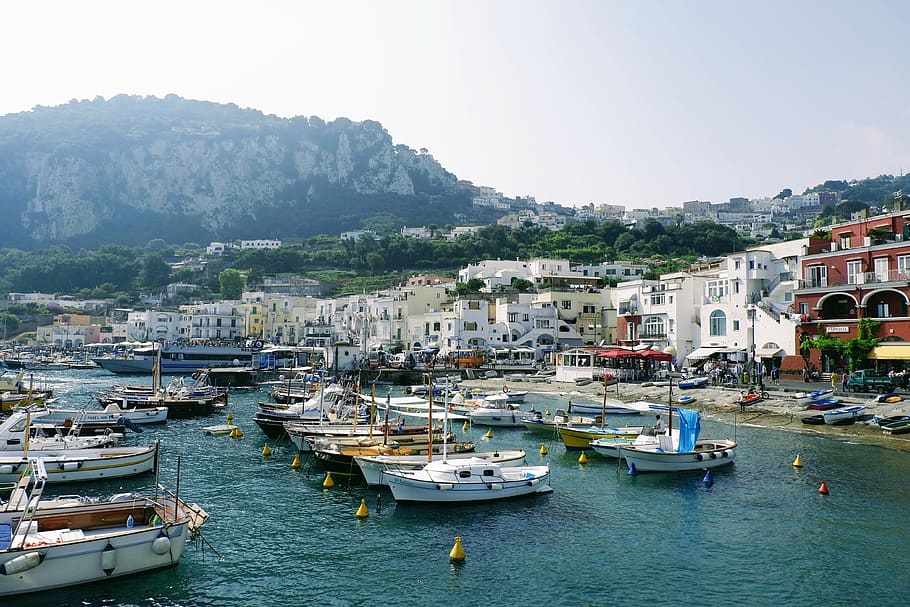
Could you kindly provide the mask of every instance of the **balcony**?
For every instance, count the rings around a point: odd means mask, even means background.
[[[838,274],[833,276],[819,277],[798,280],[797,290],[810,289],[824,289],[834,287],[851,287],[892,283],[910,284],[910,274],[904,270],[890,270],[879,272],[868,272],[842,276]]]

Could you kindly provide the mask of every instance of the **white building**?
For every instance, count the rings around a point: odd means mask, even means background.
[[[278,240],[264,239],[257,239],[253,240],[240,240],[240,249],[276,249],[282,247],[282,241]]]

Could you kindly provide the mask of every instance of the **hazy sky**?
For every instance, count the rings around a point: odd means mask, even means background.
[[[907,77],[910,2],[804,0],[726,1],[498,0],[256,1],[32,1],[3,3],[0,33],[2,64],[0,114],[120,93],[162,96],[172,93],[188,98],[232,103],[282,116],[298,115],[380,121],[398,144],[427,149],[449,171],[476,184],[494,186],[507,196],[528,195],[565,204],[608,203],[636,207],[665,206],[695,199],[720,202],[734,196],[772,196],[786,186],[797,192],[828,179],[851,179],[910,170],[910,81]]]

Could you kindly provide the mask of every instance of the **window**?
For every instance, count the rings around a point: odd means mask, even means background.
[[[738,320],[733,320],[733,331],[735,332],[740,330],[740,321]]]
[[[596,306],[590,305],[583,305],[582,312],[588,314],[597,312],[596,311]]]
[[[874,259],[874,269],[875,277],[878,282],[887,282],[889,279],[889,259],[886,257]]]
[[[707,294],[710,301],[719,302],[727,295],[727,280],[714,280],[707,282]]]
[[[710,314],[709,321],[709,336],[726,336],[726,316],[724,312],[720,310],[715,310]]]
[[[801,315],[808,315],[809,313],[809,306],[808,302],[800,302],[799,305],[799,311]]]
[[[827,280],[827,266],[821,265],[807,267],[805,270],[806,287],[810,288],[825,287],[828,285]]]
[[[572,301],[570,300],[562,300],[561,305],[562,309],[567,310],[571,310],[572,308]]]
[[[665,334],[663,317],[657,316],[646,317],[643,327],[644,336],[653,336],[651,337],[662,336]]]
[[[905,279],[910,273],[910,255],[903,255],[897,257],[897,270],[901,277]]]
[[[529,315],[526,313],[522,315],[522,321],[525,322],[529,321]]]
[[[512,323],[517,322],[518,317],[518,313],[516,312],[512,312],[508,313],[508,322]]]
[[[471,310],[479,310],[480,308],[480,302],[475,300],[473,300],[468,302],[468,308]]]
[[[436,331],[440,331],[441,329],[441,323],[439,322],[434,322],[433,325],[433,330]]]
[[[850,243],[851,238],[849,233],[845,233],[840,235],[840,249],[847,249],[851,248]]]
[[[477,329],[477,323],[475,322],[466,322],[465,325],[465,330],[472,331],[476,331]]]
[[[737,280],[733,282],[733,291],[736,295],[740,293],[740,282]]]
[[[862,260],[852,260],[846,262],[847,274],[847,284],[863,284]]]
[[[550,328],[550,323],[549,319],[536,319],[535,322],[535,328],[540,329],[546,329]]]
[[[884,301],[880,301],[876,307],[876,317],[881,318],[889,318],[889,307],[888,303]]]
[[[650,301],[651,305],[665,305],[665,293],[656,293],[651,295]]]

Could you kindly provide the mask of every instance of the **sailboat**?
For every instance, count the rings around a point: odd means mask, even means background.
[[[549,466],[509,466],[477,457],[462,459],[448,458],[444,444],[442,459],[433,461],[432,450],[427,454],[427,463],[420,469],[402,468],[383,470],[383,476],[397,502],[460,503],[490,501],[551,492]],[[432,422],[432,397],[430,401],[429,418]]]
[[[624,458],[629,468],[630,473],[650,471],[660,472],[701,470],[727,465],[733,462],[737,445],[736,441],[728,439],[700,439],[700,416],[698,411],[681,408],[672,408],[672,379],[670,385],[670,408],[668,434],[657,436],[657,444],[631,444],[618,447],[619,457]],[[673,412],[678,413],[679,429],[675,434],[672,427]]]

